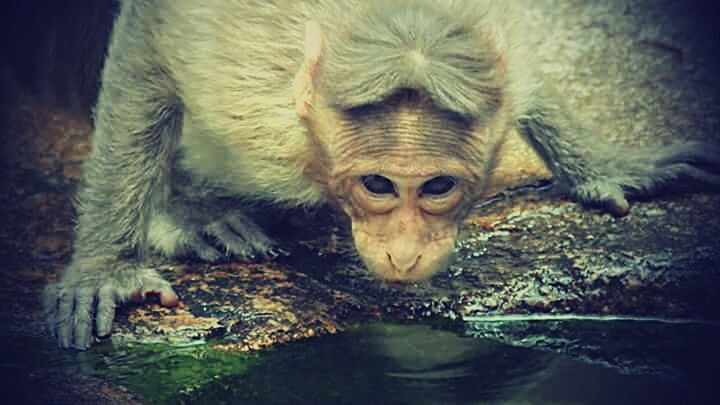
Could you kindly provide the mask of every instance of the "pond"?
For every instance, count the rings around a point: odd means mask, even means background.
[[[3,362],[22,362],[44,368],[54,368],[99,378],[127,388],[147,403],[364,404],[384,403],[397,404],[553,403],[669,404],[714,402],[720,392],[715,381],[720,369],[720,326],[708,323],[655,319],[504,316],[471,320],[455,331],[418,324],[378,323],[361,326],[348,332],[294,343],[251,354],[223,352],[213,349],[213,342],[180,346],[137,344],[102,344],[82,353],[57,350],[41,338],[1,337]]]

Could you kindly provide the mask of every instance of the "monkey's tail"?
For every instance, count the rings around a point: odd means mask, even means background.
[[[690,142],[641,148],[617,155],[613,162],[615,166],[613,170],[621,180],[620,185],[629,197],[646,197],[667,189],[672,186],[678,190],[689,191],[720,190],[720,145],[701,141]]]

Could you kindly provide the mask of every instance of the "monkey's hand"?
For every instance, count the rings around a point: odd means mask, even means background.
[[[275,244],[254,221],[241,212],[237,211],[230,211],[219,219],[212,222],[202,228],[202,233],[215,239],[224,250],[225,255],[232,255],[242,260],[246,260],[258,258],[265,259],[273,259],[285,252],[275,246]],[[221,254],[201,238],[194,238],[192,247],[200,257],[212,261],[218,260]]]
[[[48,286],[45,291],[44,298],[46,317],[50,331],[58,340],[59,345],[64,348],[88,349],[96,336],[102,338],[110,334],[116,307],[128,301],[143,302],[148,294],[158,294],[162,305],[168,307],[176,306],[180,301],[169,283],[154,270],[145,268],[138,268],[131,264],[115,260],[88,259],[77,260],[68,267],[60,282]]]
[[[720,146],[702,142],[690,142],[656,147],[650,147],[634,149],[627,148],[622,151],[614,151],[603,156],[599,155],[593,159],[593,174],[575,183],[570,192],[583,204],[602,207],[615,215],[622,216],[629,212],[628,199],[649,197],[666,188],[694,188],[703,187],[720,188]]]
[[[188,254],[192,254],[208,262],[214,262],[228,256],[233,256],[241,260],[251,260],[256,258],[271,259],[284,253],[252,220],[239,210],[230,210],[220,217],[213,219],[190,220],[182,215],[180,210],[175,210],[173,214],[160,214],[151,220],[148,240],[153,246],[169,257],[184,256]]]

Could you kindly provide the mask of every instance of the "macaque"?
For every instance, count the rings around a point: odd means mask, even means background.
[[[246,207],[257,200],[283,207],[312,206],[332,202],[351,219],[354,244],[369,270],[382,279],[409,282],[425,279],[449,265],[461,223],[475,203],[485,198],[499,149],[510,130],[518,130],[546,163],[561,190],[583,204],[601,206],[621,216],[629,211],[628,199],[650,195],[679,179],[720,186],[720,177],[713,170],[719,147],[698,142],[633,150],[605,144],[571,116],[559,98],[531,70],[511,16],[500,2],[475,0],[339,1],[124,0],[113,30],[95,111],[93,149],[85,164],[77,198],[78,220],[72,260],[58,283],[48,286],[45,298],[51,328],[61,347],[88,348],[95,337],[109,336],[116,306],[151,293],[159,294],[162,306],[174,306],[179,299],[168,282],[141,260],[150,249],[170,257],[192,255],[211,262],[229,252],[238,260],[275,257],[281,249],[255,224]]]

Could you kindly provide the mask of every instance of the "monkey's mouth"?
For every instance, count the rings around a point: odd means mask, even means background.
[[[388,268],[387,266],[381,266],[375,267],[365,264],[370,273],[383,283],[392,286],[407,286],[416,283],[422,283],[431,279],[434,275],[447,269],[452,260],[446,260],[447,265],[437,266],[439,265],[429,265],[426,263],[416,265],[406,272],[399,272],[395,269]]]
[[[396,288],[400,289],[402,288],[406,288],[413,285],[425,283],[429,280],[429,278],[416,280],[406,279],[389,279],[378,277],[379,280],[385,285],[391,288]]]

